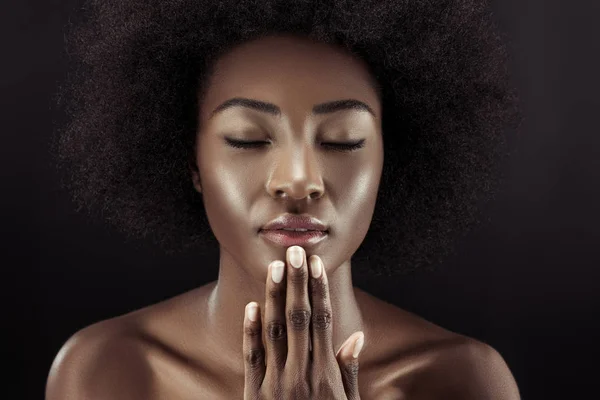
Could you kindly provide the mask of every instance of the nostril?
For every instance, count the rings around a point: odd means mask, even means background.
[[[320,198],[322,194],[320,193],[322,192],[317,191],[310,193],[310,198],[313,199]]]

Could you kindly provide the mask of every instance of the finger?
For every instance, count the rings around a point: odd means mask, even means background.
[[[357,332],[350,337],[339,350],[337,356],[336,356],[342,377],[343,384],[346,395],[349,400],[358,400],[359,398],[358,382],[359,362],[358,357],[364,343],[364,332]]]
[[[332,311],[327,276],[321,258],[313,254],[309,259],[310,271],[311,273],[310,286],[312,321],[312,342],[313,350],[312,357],[314,363],[322,366],[329,365],[335,358],[332,341]]]
[[[291,246],[287,251],[286,257],[288,265],[287,270],[287,282],[286,305],[288,354],[286,362],[286,369],[289,365],[293,370],[294,375],[300,377],[305,377],[308,370],[309,356],[309,347],[310,333],[309,328],[311,317],[311,309],[308,294],[308,269],[306,263],[306,255],[303,248],[299,246]],[[299,254],[294,254],[294,251],[299,251]],[[294,265],[301,265],[296,268]]]
[[[284,368],[287,355],[287,341],[286,330],[285,297],[286,293],[285,274],[285,263],[279,260],[275,260],[269,266],[268,275],[266,285],[264,327],[265,325],[266,364],[266,376],[270,377],[269,381],[273,382],[277,382],[281,379],[278,378]]]
[[[264,350],[262,342],[260,311],[258,303],[251,302],[246,305],[245,311],[243,343],[245,379],[244,384],[244,399],[253,399],[257,397],[263,380],[265,371],[264,356]]]

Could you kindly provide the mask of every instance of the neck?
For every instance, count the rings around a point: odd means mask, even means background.
[[[206,307],[208,328],[213,333],[211,341],[214,348],[223,349],[232,349],[221,353],[221,359],[225,359],[237,368],[243,377],[243,332],[244,310],[247,303],[254,301],[259,303],[262,316],[264,319],[266,281],[260,282],[234,260],[225,250],[221,248],[218,280],[209,293]],[[328,272],[330,298],[332,309],[332,341],[334,348],[331,350],[335,353],[354,331],[364,330],[363,318],[356,299],[356,294],[352,284],[351,269],[350,261],[346,261],[332,272]]]

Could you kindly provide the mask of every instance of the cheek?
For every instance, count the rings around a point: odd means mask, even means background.
[[[208,220],[212,230],[219,243],[226,248],[239,248],[249,243],[248,234],[253,231],[252,218],[257,212],[253,207],[259,205],[264,206],[265,202],[260,197],[265,195],[259,188],[263,188],[266,175],[253,173],[247,169],[247,164],[241,159],[232,160],[214,149],[199,155],[203,192],[202,196]],[[324,162],[322,173],[324,180],[328,183],[326,203],[313,212],[332,212],[323,216],[327,221],[332,223],[332,238],[338,243],[336,252],[343,251],[335,257],[338,263],[350,257],[364,240],[373,215],[381,173],[381,166],[376,157],[364,157],[351,162],[347,160],[343,163],[334,158]]]
[[[213,232],[218,241],[222,243],[239,240],[243,237],[247,238],[251,220],[250,216],[252,201],[248,196],[252,192],[251,183],[241,171],[246,170],[231,163],[222,162],[223,158],[213,152],[213,156],[207,154],[201,167],[203,192],[202,196],[208,221]]]
[[[381,174],[381,170],[379,166],[367,165],[358,166],[354,169],[346,169],[344,174],[345,179],[339,178],[344,181],[339,185],[335,184],[338,191],[335,196],[334,206],[336,211],[335,214],[336,237],[348,244],[348,257],[357,250],[367,233],[371,222],[375,207]]]

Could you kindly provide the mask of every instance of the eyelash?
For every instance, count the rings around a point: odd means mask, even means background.
[[[365,138],[355,143],[323,143],[321,144],[327,147],[331,147],[333,151],[337,151],[348,152],[356,150],[364,147]],[[234,140],[233,139],[225,138],[228,145],[235,148],[241,148],[246,149],[253,148],[257,148],[269,143],[264,141],[250,141],[250,142]]]

